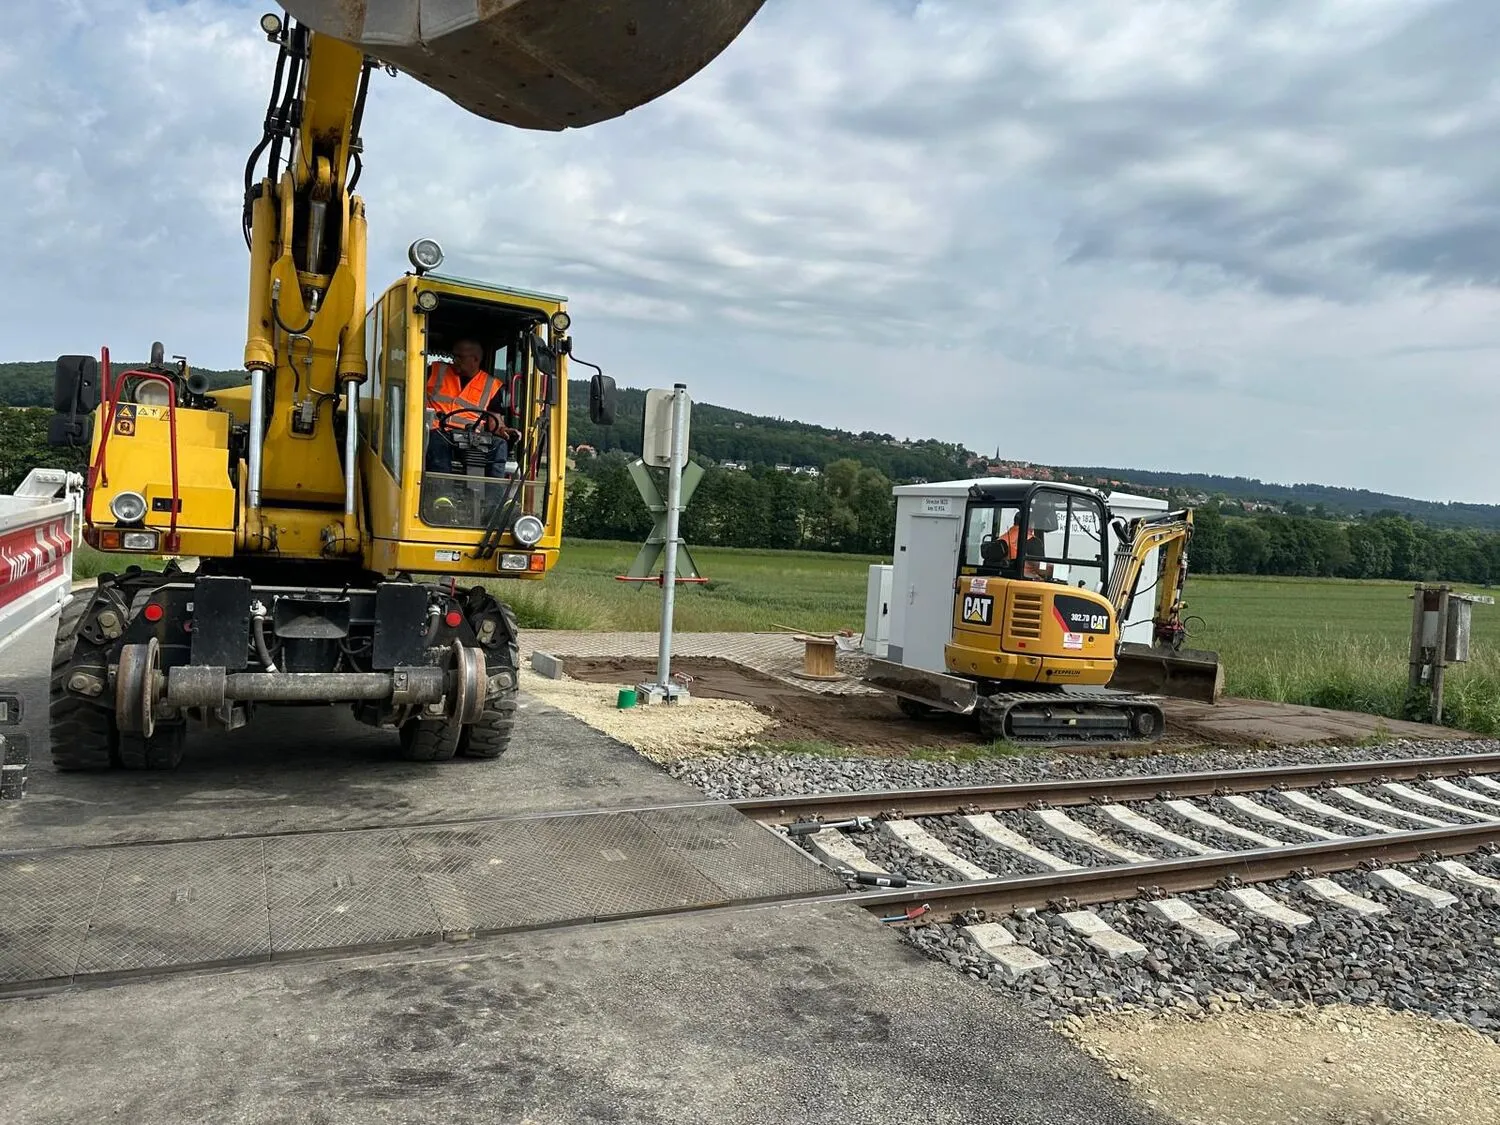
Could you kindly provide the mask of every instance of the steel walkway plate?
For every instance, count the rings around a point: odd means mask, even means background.
[[[42,985],[135,973],[268,960],[280,955],[341,950],[839,892],[845,887],[833,873],[742,814],[723,806],[693,806],[516,818],[456,824],[13,853],[0,859],[0,990],[15,991]]]

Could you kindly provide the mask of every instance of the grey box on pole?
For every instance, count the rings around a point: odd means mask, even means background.
[[[674,402],[678,394],[672,390],[653,388],[646,391],[644,414],[641,460],[648,466],[656,468],[671,468],[672,454],[674,435]],[[684,457],[689,442],[691,398],[683,387],[680,391],[683,411],[681,441]]]

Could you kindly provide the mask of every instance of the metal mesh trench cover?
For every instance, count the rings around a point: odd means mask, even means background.
[[[279,953],[344,950],[380,944],[621,917],[842,891],[840,880],[755,822],[726,807],[695,807],[494,820],[468,824],[63,850],[0,858],[0,989],[16,990],[38,982],[274,958]]]

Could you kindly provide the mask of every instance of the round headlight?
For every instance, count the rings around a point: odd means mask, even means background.
[[[559,310],[551,315],[550,322],[553,331],[559,333],[565,333],[571,325],[571,317],[565,310]]]
[[[433,239],[423,238],[415,241],[410,245],[408,255],[413,267],[419,272],[425,272],[437,268],[443,262],[443,253],[440,245]]]
[[[266,13],[260,17],[259,24],[263,32],[269,37],[274,37],[279,35],[282,29],[282,21],[279,15],[272,13]]]
[[[110,501],[110,509],[117,521],[124,523],[134,523],[144,518],[147,510],[146,500],[139,492],[123,491],[116,494]]]
[[[138,405],[164,406],[168,405],[172,396],[165,384],[155,380],[148,380],[139,384],[136,388],[134,396]]]
[[[534,546],[541,538],[545,529],[541,520],[536,516],[527,514],[519,517],[515,522],[512,528],[512,534],[516,541],[522,545],[528,547]]]
[[[419,291],[416,297],[416,304],[419,310],[425,312],[431,312],[438,306],[438,297],[437,293],[430,290]]]

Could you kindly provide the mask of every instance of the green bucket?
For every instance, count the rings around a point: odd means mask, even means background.
[[[617,701],[617,709],[627,709],[635,707],[637,703],[637,694],[635,690],[631,688],[623,688],[618,692]]]

